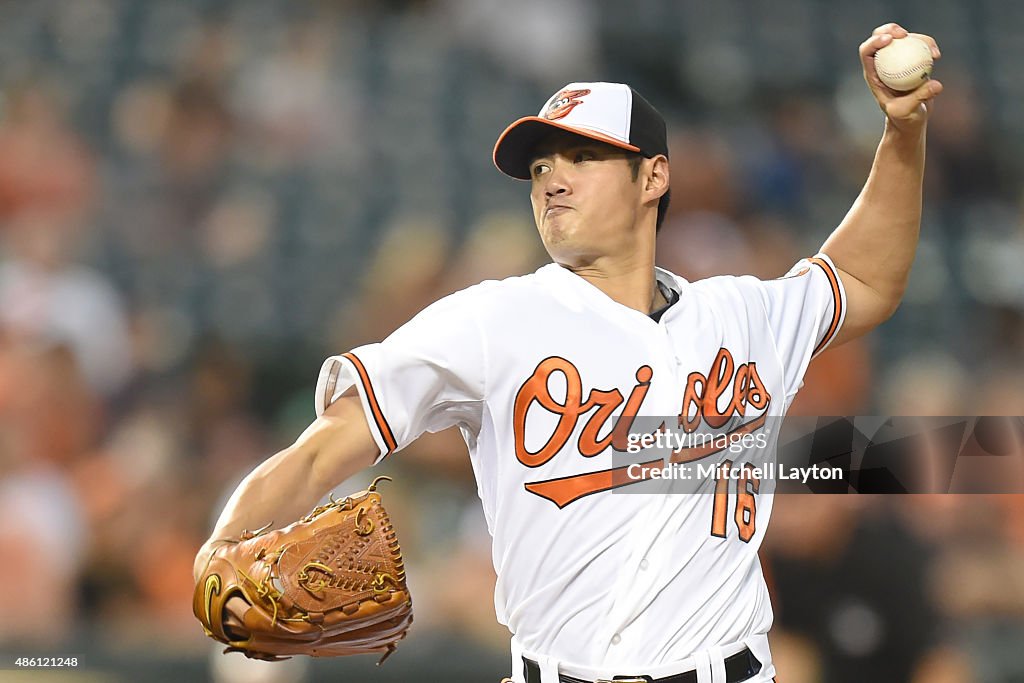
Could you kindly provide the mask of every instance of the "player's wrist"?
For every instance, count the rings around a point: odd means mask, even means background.
[[[217,548],[218,548],[230,542],[222,538],[210,538],[202,545],[198,551],[194,561],[193,572],[194,578],[197,582],[204,572]]]
[[[888,116],[886,118],[882,141],[883,143],[904,149],[909,152],[916,152],[924,142],[927,129],[927,120],[916,121],[896,120]]]

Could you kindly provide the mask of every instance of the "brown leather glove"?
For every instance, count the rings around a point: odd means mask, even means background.
[[[243,532],[241,539],[226,539],[213,553],[196,586],[192,606],[207,635],[228,645],[224,652],[239,651],[254,659],[275,660],[298,654],[322,657],[382,652],[381,663],[405,635],[412,621],[412,605],[397,537],[375,487],[380,476],[364,491],[316,508],[306,516],[281,530]]]

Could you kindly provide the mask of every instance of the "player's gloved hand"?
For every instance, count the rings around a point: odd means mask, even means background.
[[[252,658],[274,660],[298,654],[325,657],[377,652],[386,658],[405,635],[412,621],[412,608],[398,539],[376,488],[379,477],[365,490],[318,507],[296,522],[281,529],[245,532],[238,538],[207,542],[196,560],[197,581],[193,597],[193,610],[207,635]]]
[[[943,86],[939,81],[932,79],[926,81],[914,90],[907,92],[897,92],[884,85],[875,71],[875,53],[896,39],[912,36],[922,40],[931,47],[932,56],[935,61],[941,57],[941,53],[934,38],[925,34],[910,33],[898,24],[889,23],[875,28],[870,37],[860,45],[859,51],[864,77],[872,93],[891,125],[902,131],[911,132],[919,131],[927,121],[928,113],[928,103],[943,90]]]

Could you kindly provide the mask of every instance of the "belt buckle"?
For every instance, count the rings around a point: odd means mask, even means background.
[[[617,676],[612,679],[597,679],[594,683],[649,683],[653,680],[649,677],[619,677]]]

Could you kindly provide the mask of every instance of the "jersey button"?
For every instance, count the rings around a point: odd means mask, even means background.
[[[647,570],[649,567],[649,561],[645,558],[640,561],[639,566],[640,570]]]
[[[619,644],[621,642],[621,638],[620,634],[616,633],[611,639],[611,644],[615,645]]]

